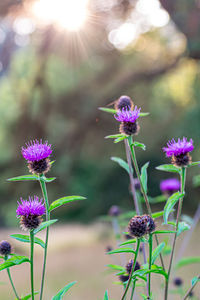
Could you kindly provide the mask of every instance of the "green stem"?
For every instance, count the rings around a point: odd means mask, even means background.
[[[132,289],[131,296],[130,300],[133,300],[134,293],[135,287],[135,280],[134,280]]]
[[[49,227],[47,227],[46,232],[45,246],[44,251],[43,269],[42,274],[41,288],[40,293],[40,300],[42,300],[43,294],[44,285],[45,275],[46,267],[47,253],[48,243],[49,231]],[[45,203],[46,211],[46,221],[50,221],[49,204],[47,192],[45,181],[44,182],[42,175],[40,178],[40,184],[44,199]]]
[[[34,263],[33,265],[34,257],[34,232],[32,229],[30,232],[30,244],[31,248],[30,259],[30,265],[31,269],[30,267],[31,275],[31,290],[32,300],[34,300]]]
[[[137,177],[140,183],[141,188],[141,192],[142,192],[146,205],[147,209],[149,215],[152,216],[152,213],[148,198],[146,193],[142,182],[138,165],[137,161],[134,147],[133,143],[132,136],[129,136],[128,139],[129,146],[131,151],[133,163]],[[164,270],[165,270],[164,261],[161,253],[160,255],[160,259],[163,269]],[[159,244],[159,241],[157,236],[155,233],[155,239],[158,247]]]
[[[12,278],[10,273],[10,269],[8,268],[7,267],[7,272],[12,288],[15,295],[18,300],[20,299],[15,288]],[[7,254],[6,256],[5,254],[4,260],[6,261],[8,258]]]
[[[153,241],[153,237],[151,233],[149,235],[149,270],[151,270],[152,262],[152,251]],[[148,286],[148,296],[150,299],[151,295],[151,273],[149,273],[148,278],[149,283]]]
[[[179,199],[179,201],[177,214],[176,225],[176,232],[174,236],[172,247],[168,272],[168,279],[166,280],[165,291],[165,298],[163,299],[167,300],[168,297],[169,281],[170,276],[171,272],[172,265],[175,249],[176,242],[177,236],[177,232],[180,219],[181,215],[182,209],[183,200],[184,196]],[[186,168],[184,167],[182,167],[181,172],[180,179],[181,177],[181,193],[182,195],[185,191],[185,187],[186,173]]]
[[[137,242],[137,246],[135,255],[134,260],[131,271],[130,273],[128,282],[126,288],[122,297],[121,300],[124,300],[128,291],[130,284],[131,284],[132,276],[134,272],[135,267],[137,258],[139,251],[140,244],[140,240],[138,237]],[[134,291],[133,292],[134,294]]]

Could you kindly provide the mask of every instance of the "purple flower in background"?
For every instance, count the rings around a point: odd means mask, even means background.
[[[51,145],[48,145],[48,142],[42,143],[42,140],[40,140],[40,143],[38,140],[34,140],[26,144],[26,147],[22,147],[22,154],[25,159],[29,161],[39,161],[49,157],[50,156],[52,152]]]
[[[162,192],[167,194],[168,196],[173,194],[175,192],[180,190],[180,181],[178,179],[174,178],[168,178],[170,179],[162,180],[160,183],[160,189]]]
[[[109,214],[110,216],[114,216],[115,217],[120,215],[121,211],[119,207],[115,205],[111,206],[111,208],[109,210]]]
[[[165,152],[167,157],[172,157],[172,164],[179,167],[189,165],[187,164],[191,163],[191,158],[189,154],[189,152],[193,151],[194,147],[193,144],[193,140],[187,141],[187,138],[183,137],[182,141],[180,138],[179,138],[177,142],[173,139],[167,143],[167,147],[163,147],[163,151]]]
[[[18,202],[18,207],[16,211],[17,215],[17,217],[20,217],[20,221],[22,229],[27,230],[31,230],[38,227],[42,221],[41,216],[45,214],[46,208],[45,210],[45,205],[43,204],[42,199],[40,201],[39,198],[36,196],[33,197],[35,198],[29,197],[29,200],[23,200],[21,197],[21,202],[22,203]]]
[[[33,174],[43,174],[47,173],[50,169],[51,166],[49,158],[52,152],[51,145],[48,145],[48,142],[42,143],[42,140],[38,141],[37,139],[26,144],[26,147],[22,147],[22,154],[24,158],[28,161],[28,165],[29,171]]]
[[[136,105],[134,109],[135,110],[128,110],[123,108],[122,111],[118,111],[116,115],[114,115],[115,119],[120,122],[122,122],[135,123],[135,122],[139,117],[140,112],[141,108],[138,109]]]

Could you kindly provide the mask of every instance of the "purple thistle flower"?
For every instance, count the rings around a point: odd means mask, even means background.
[[[51,145],[48,145],[48,142],[42,143],[42,140],[38,141],[37,139],[26,144],[26,147],[22,147],[22,154],[24,158],[28,161],[39,161],[49,157],[50,156],[52,152]]]
[[[166,152],[166,156],[168,157],[175,156],[183,155],[192,151],[193,151],[194,147],[193,145],[193,141],[191,138],[190,141],[187,141],[187,138],[183,137],[182,141],[180,138],[179,138],[177,142],[173,139],[167,143],[167,147],[163,147],[163,151]]]
[[[28,217],[29,215],[36,216],[41,216],[45,214],[46,208],[45,210],[45,206],[42,202],[42,198],[40,201],[39,198],[36,196],[35,195],[33,199],[33,197],[29,197],[29,200],[23,200],[21,197],[21,202],[22,203],[18,202],[18,207],[16,211],[17,215],[17,217],[19,217],[23,216]]]
[[[115,119],[120,122],[135,123],[135,122],[139,117],[140,112],[141,108],[138,109],[136,105],[134,109],[135,110],[131,110],[125,109],[123,107],[122,111],[118,111],[116,115],[114,115]]]
[[[170,179],[162,180],[160,184],[160,189],[162,192],[166,192],[170,194],[173,194],[173,192],[181,190],[180,189],[180,181],[178,179],[174,178],[168,178]]]

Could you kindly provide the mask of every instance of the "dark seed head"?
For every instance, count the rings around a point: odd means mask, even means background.
[[[125,282],[129,279],[129,276],[127,275],[120,275],[119,277],[120,281],[124,283]]]
[[[148,215],[144,215],[141,217],[145,220],[146,224],[146,233],[148,233],[148,234],[154,231],[156,226],[155,227],[155,223],[152,217]]]
[[[12,248],[10,243],[4,240],[2,242],[1,240],[0,247],[0,254],[3,255],[8,255],[12,252],[11,251]]]
[[[192,162],[192,159],[190,155],[189,156],[189,152],[186,152],[188,153],[177,155],[178,156],[173,155],[172,158],[171,163],[172,161],[172,164],[178,167],[182,167],[186,166]]]
[[[119,129],[120,133],[127,135],[133,135],[133,134],[137,135],[139,131],[140,127],[137,122],[136,120],[134,123],[130,122],[123,122],[120,124],[120,128]]]
[[[112,206],[111,207],[109,211],[109,215],[112,216],[119,216],[121,212],[120,208],[118,206],[114,205]]]
[[[28,164],[29,171],[33,174],[44,174],[48,172],[50,170],[51,166],[49,158],[44,158],[44,159],[37,161],[29,161]]]
[[[140,187],[140,182],[138,178],[134,178],[134,182],[135,188],[136,190],[140,190],[140,189],[141,185]]]
[[[106,252],[109,252],[113,250],[114,249],[110,246],[107,246],[106,248]]]
[[[131,236],[136,237],[141,237],[146,234],[146,229],[147,227],[146,222],[144,218],[141,217],[143,216],[136,216],[132,218],[129,222],[128,228],[128,232],[129,232]]]
[[[21,216],[20,220],[21,228],[26,231],[27,230],[31,230],[36,228],[41,224],[42,220],[41,216],[33,215],[29,214],[31,215],[25,216]]]
[[[183,284],[183,280],[179,277],[176,277],[173,282],[175,286],[181,286]]]
[[[115,109],[118,110],[126,109],[128,110],[133,109],[133,102],[129,96],[122,96],[116,101],[115,105]]]
[[[130,274],[132,269],[133,264],[133,260],[129,260],[128,264],[126,266],[126,270],[128,274]],[[136,260],[136,264],[134,270],[135,271],[136,271],[140,269],[140,265]]]

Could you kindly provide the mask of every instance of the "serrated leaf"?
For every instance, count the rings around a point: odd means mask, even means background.
[[[133,145],[136,147],[138,147],[144,150],[145,152],[146,148],[146,145],[142,143],[135,141],[134,140]]]
[[[30,242],[30,236],[28,235],[17,234],[13,234],[9,236],[21,242],[31,243]],[[34,237],[34,243],[38,244],[39,245],[43,248],[45,248],[45,243],[40,239],[36,237]]]
[[[75,282],[70,283],[67,285],[56,294],[52,299],[53,300],[61,300],[66,293],[73,285],[77,283],[77,281],[73,281]]]
[[[147,162],[141,169],[141,179],[145,192],[146,194],[147,192],[147,169],[149,165],[149,162]]]
[[[25,256],[23,256],[13,255],[13,256],[4,262],[5,263],[0,264],[0,271],[1,271],[5,269],[9,268],[13,266],[19,265],[26,262],[30,262],[29,258]]]
[[[51,204],[49,208],[49,211],[51,211],[58,207],[59,207],[70,202],[81,200],[85,200],[87,198],[80,196],[66,196],[68,197],[63,197],[57,200],[56,200],[52,203]]]
[[[183,267],[187,265],[192,264],[200,263],[200,256],[198,257],[185,257],[180,260],[176,265],[176,269]]]
[[[181,192],[177,192],[175,193],[169,198],[168,199],[166,204],[164,208],[164,224],[167,224],[168,219],[169,215],[171,212],[173,208],[176,204],[180,198],[184,196],[184,194],[179,193]]]
[[[125,271],[125,268],[121,266],[117,265],[110,264],[106,265],[106,266],[114,270]]]
[[[104,300],[109,300],[108,296],[108,292],[106,291],[104,296]]]
[[[39,180],[39,176],[35,175],[21,175],[23,176],[14,177],[6,180],[9,181],[32,181]]]
[[[99,110],[113,114],[115,114],[117,111],[114,109],[109,108],[99,107]]]
[[[165,165],[161,165],[155,168],[158,170],[167,172],[178,173],[180,174],[181,172],[181,168],[179,168],[173,165],[169,164],[163,164]]]
[[[152,253],[152,264],[154,264],[156,260],[157,259],[164,248],[165,247],[165,243],[163,242],[157,246]]]
[[[179,222],[177,231],[177,235],[178,237],[181,233],[190,229],[190,225],[185,222]]]
[[[54,219],[52,220],[46,221],[41,223],[38,228],[37,227],[34,231],[34,234],[36,234],[41,231],[44,230],[44,229],[58,221],[58,219]]]
[[[113,250],[109,252],[106,253],[108,254],[111,255],[109,254],[123,253],[134,253],[135,255],[135,251],[131,248],[120,248]]]
[[[127,162],[126,162],[122,159],[118,157],[111,157],[111,160],[119,164],[122,168],[126,170],[129,175],[129,167]],[[132,170],[131,168],[131,172],[132,174]]]
[[[124,242],[119,245],[120,246],[122,246],[135,243],[137,242],[136,239],[129,239],[129,240]]]

